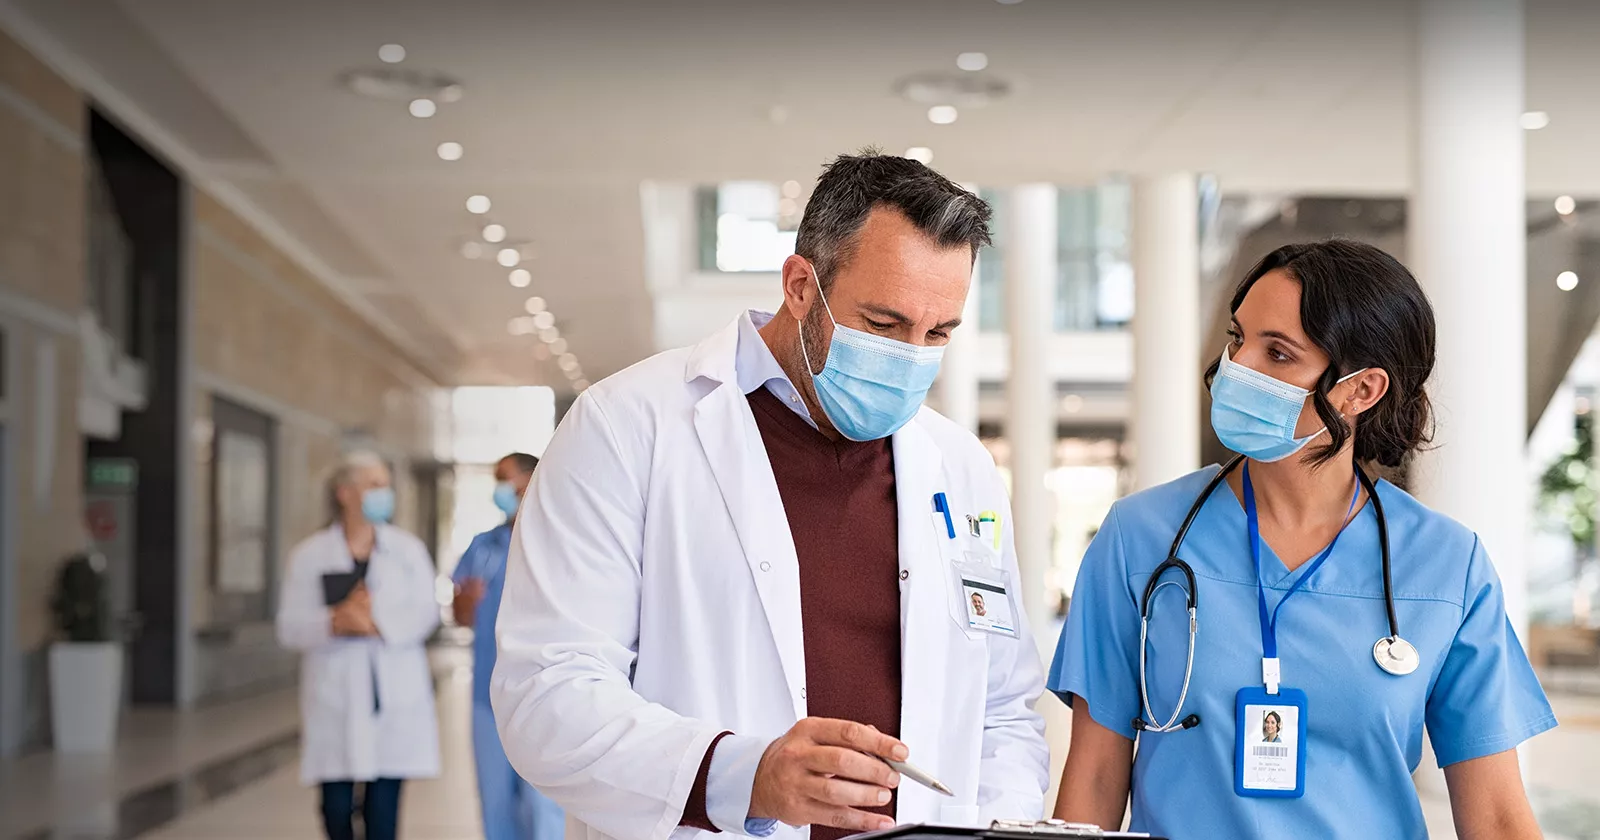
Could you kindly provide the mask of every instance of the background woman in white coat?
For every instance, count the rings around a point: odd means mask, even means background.
[[[328,482],[331,525],[300,543],[293,551],[280,600],[276,627],[281,644],[302,651],[302,782],[321,785],[321,812],[329,840],[353,840],[358,784],[363,788],[359,806],[367,840],[391,840],[396,834],[402,779],[438,776],[440,760],[432,685],[424,644],[440,619],[434,596],[434,566],[426,549],[416,537],[388,524],[395,504],[387,465],[374,454],[360,453],[347,456]]]

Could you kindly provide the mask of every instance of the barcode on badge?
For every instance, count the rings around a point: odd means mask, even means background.
[[[1256,746],[1251,748],[1251,756],[1258,757],[1288,758],[1290,750],[1285,746]]]

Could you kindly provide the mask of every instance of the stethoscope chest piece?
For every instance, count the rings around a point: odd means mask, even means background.
[[[1402,676],[1408,675],[1416,671],[1420,664],[1420,657],[1415,647],[1403,638],[1396,635],[1379,639],[1373,647],[1373,656],[1376,663],[1380,668],[1391,675]]]

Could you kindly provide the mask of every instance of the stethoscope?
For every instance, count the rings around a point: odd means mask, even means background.
[[[1175,536],[1166,560],[1155,569],[1146,585],[1141,602],[1141,644],[1139,666],[1140,693],[1144,714],[1133,721],[1135,731],[1170,732],[1193,728],[1201,723],[1200,715],[1192,713],[1180,719],[1191,681],[1198,624],[1196,577],[1191,567],[1179,557],[1179,552],[1190,528],[1211,495],[1244,460],[1244,456],[1235,456],[1212,478],[1191,506]],[[1187,585],[1185,590],[1189,623],[1186,666],[1180,695],[1172,714],[1163,725],[1153,724],[1156,717],[1149,699],[1147,673],[1148,628],[1153,597],[1162,587],[1183,585],[1173,580],[1161,581],[1162,576],[1171,568],[1181,572]],[[1356,473],[1372,504],[1376,516],[1381,553],[1384,593],[1389,633],[1373,645],[1373,657],[1378,667],[1391,675],[1402,676],[1415,672],[1421,663],[1416,647],[1401,637],[1393,593],[1389,544],[1386,520],[1381,500],[1370,477],[1358,467]]]

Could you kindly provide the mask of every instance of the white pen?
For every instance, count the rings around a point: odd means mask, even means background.
[[[879,756],[874,756],[883,761],[901,775],[944,795],[953,797],[953,793],[949,788],[926,772],[921,770],[906,762],[883,758]]]

